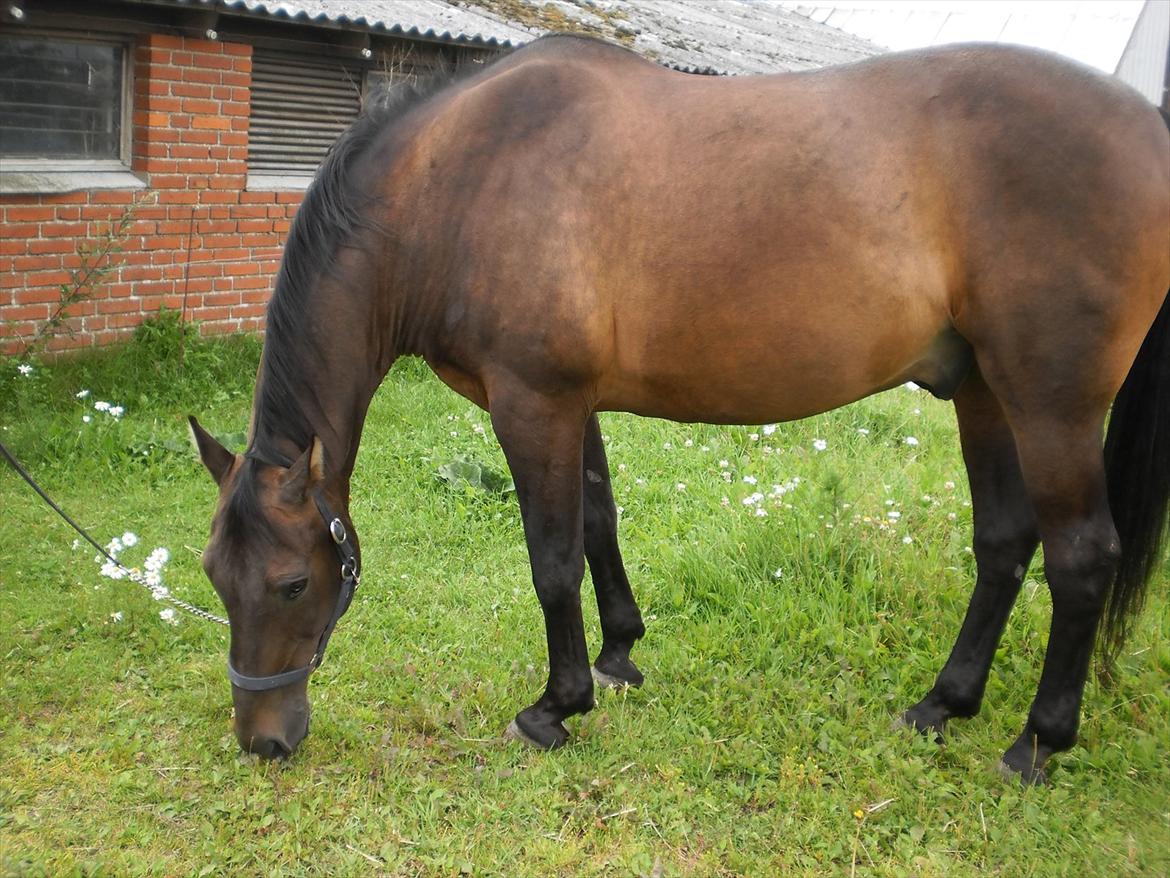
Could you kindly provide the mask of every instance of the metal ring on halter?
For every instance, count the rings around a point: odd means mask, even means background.
[[[344,525],[339,518],[333,518],[329,525],[330,534],[334,542],[339,545],[345,542],[347,535]]]

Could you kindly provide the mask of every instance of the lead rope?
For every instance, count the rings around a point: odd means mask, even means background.
[[[127,567],[120,562],[95,540],[62,509],[41,487],[2,442],[0,442],[0,453],[31,488],[65,521],[106,559],[123,573],[125,577],[151,592],[153,597],[163,600],[195,617],[229,627],[229,620],[175,597],[168,592],[160,596],[155,587],[148,584],[140,573]]]

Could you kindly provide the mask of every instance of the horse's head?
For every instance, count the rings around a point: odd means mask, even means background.
[[[232,682],[236,736],[243,749],[268,758],[289,756],[307,734],[310,714],[306,679],[319,662],[336,621],[347,608],[357,582],[357,544],[335,484],[330,483],[322,444],[317,438],[288,468],[229,452],[192,418],[191,429],[203,463],[219,485],[219,497],[208,543],[202,557],[203,567],[224,604],[230,621],[229,677]]]

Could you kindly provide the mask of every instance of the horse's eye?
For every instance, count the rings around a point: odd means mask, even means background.
[[[307,586],[307,579],[302,579],[289,584],[286,588],[286,596],[289,600],[294,599],[304,592]]]

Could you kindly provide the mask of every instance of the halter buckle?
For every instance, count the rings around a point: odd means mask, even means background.
[[[333,518],[329,525],[330,534],[334,542],[340,546],[347,538],[347,533],[344,525],[339,518]]]

